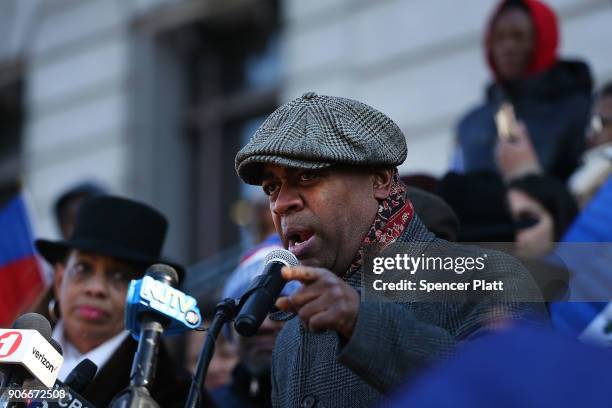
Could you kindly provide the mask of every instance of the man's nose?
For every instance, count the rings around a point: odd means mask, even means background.
[[[303,206],[303,201],[301,197],[298,188],[285,184],[279,188],[280,189],[275,201],[273,202],[272,207],[272,211],[278,215],[282,215],[301,210]]]

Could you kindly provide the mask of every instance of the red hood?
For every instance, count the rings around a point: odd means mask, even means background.
[[[559,42],[559,34],[557,17],[555,13],[549,6],[538,0],[521,0],[529,10],[534,26],[536,38],[536,42],[532,59],[527,71],[527,76],[532,76],[548,69],[556,63],[558,57],[557,53]],[[493,22],[501,11],[503,7],[509,0],[502,0],[497,6],[489,21],[485,35],[485,49],[487,62],[495,77],[498,78],[492,59],[490,42]]]

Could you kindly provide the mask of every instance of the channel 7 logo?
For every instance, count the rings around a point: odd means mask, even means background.
[[[8,331],[1,335],[0,336],[0,358],[8,357],[13,354],[18,348],[21,343],[22,339],[21,333],[14,331]]]

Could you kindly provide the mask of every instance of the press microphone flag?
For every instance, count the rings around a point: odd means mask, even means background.
[[[0,364],[18,364],[23,366],[35,377],[47,387],[52,387],[59,373],[59,369],[63,362],[63,358],[47,340],[36,330],[26,330],[0,329]]]
[[[127,293],[125,313],[125,325],[135,339],[139,341],[141,329],[140,315],[144,313],[153,313],[163,316],[168,320],[168,325],[164,329],[164,335],[176,335],[197,328],[201,322],[201,316],[196,300],[192,297],[169,285],[146,274],[142,279],[131,281]]]
[[[41,315],[30,313],[19,318],[11,329],[0,329],[0,365],[11,366],[8,370],[4,370],[8,377],[12,376],[9,371],[17,372],[20,367],[24,368],[34,377],[47,387],[52,387],[56,380],[63,361],[63,356],[50,342],[50,327],[47,334],[48,321]],[[42,333],[35,328],[42,327]],[[29,329],[23,329],[18,327],[33,327]],[[48,334],[49,340],[44,336]],[[14,384],[6,383],[10,386]]]
[[[169,329],[172,335],[197,327],[202,319],[195,300],[173,287],[178,285],[178,274],[172,267],[162,264],[154,264],[148,268],[143,279],[131,282],[128,290],[126,310],[126,327],[138,341],[138,346],[131,369],[129,386],[114,398],[110,405],[114,408],[157,407],[158,405],[151,396],[149,388],[153,385],[156,369],[158,349],[161,336]]]

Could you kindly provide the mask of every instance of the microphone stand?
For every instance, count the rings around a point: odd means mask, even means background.
[[[218,303],[215,308],[215,314],[208,329],[204,345],[199,356],[194,377],[193,377],[186,405],[185,408],[195,408],[199,406],[199,402],[201,398],[201,393],[202,383],[209,366],[211,360],[214,353],[216,340],[224,324],[233,320],[238,312],[236,303],[233,299],[227,298]]]
[[[160,407],[151,396],[147,387],[151,385],[154,379],[159,344],[164,328],[162,324],[153,316],[144,315],[142,321],[140,338],[136,355],[141,357],[134,360],[131,370],[130,379],[130,385],[114,398],[110,406],[113,408],[131,408]]]

